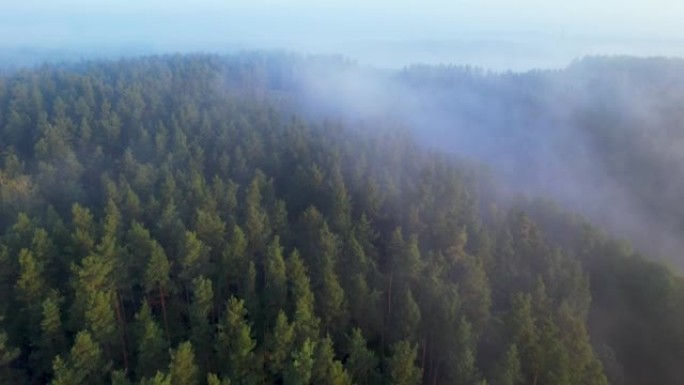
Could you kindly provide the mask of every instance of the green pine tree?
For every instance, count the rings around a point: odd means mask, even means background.
[[[199,370],[195,361],[195,355],[193,346],[188,340],[178,345],[177,349],[171,352],[171,360],[169,367],[170,385],[199,385]]]
[[[165,368],[168,362],[168,345],[167,341],[164,337],[163,332],[154,318],[150,306],[145,300],[135,317],[135,340],[137,343],[136,351],[137,355],[136,373],[138,378],[149,377],[153,375],[159,370]]]
[[[421,383],[421,371],[416,365],[417,347],[406,341],[402,341],[395,343],[392,347],[392,356],[388,359],[387,366],[388,374],[390,382],[394,385],[417,385]]]

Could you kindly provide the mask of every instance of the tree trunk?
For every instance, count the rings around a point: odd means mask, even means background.
[[[388,289],[388,294],[387,315],[383,319],[383,323],[381,337],[381,357],[384,357],[385,351],[385,346],[386,340],[385,342],[387,332],[386,331],[389,321],[391,314],[391,299],[392,289],[393,273],[390,273]]]
[[[389,283],[388,296],[388,304],[387,319],[390,319],[391,311],[392,291],[393,273],[390,273]]]
[[[122,346],[122,354],[124,366],[127,372],[129,368],[128,363],[127,347],[126,338],[126,323],[123,317],[123,314],[120,297],[117,291],[115,294],[116,305],[115,307],[117,319],[120,324],[121,329],[119,333],[120,339]]]
[[[163,289],[161,285],[158,286],[158,287],[161,305],[163,314],[165,329],[168,344],[169,343],[170,345],[170,336],[168,324],[168,320],[164,295]]]
[[[421,374],[425,380],[425,376],[426,370],[425,371],[426,364],[426,358],[427,352],[428,340],[429,339],[425,338],[423,343],[422,356],[420,365],[421,369]]]

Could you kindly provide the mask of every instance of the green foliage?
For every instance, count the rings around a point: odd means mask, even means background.
[[[169,276],[170,272],[170,264],[165,252],[157,243],[153,243],[153,245],[145,273],[145,285],[146,291],[150,292],[158,289],[162,291],[168,288],[170,284],[170,280]]]
[[[213,374],[208,374],[207,379],[207,385],[230,385],[231,383],[230,379],[226,378],[225,378],[221,380],[217,375]]]
[[[89,303],[85,315],[85,324],[88,330],[96,341],[102,345],[112,344],[116,329],[116,325],[112,293],[108,291],[98,291],[91,294]]]
[[[187,231],[183,240],[181,243],[179,254],[180,268],[179,278],[187,284],[200,275],[208,273],[208,248],[197,237],[195,233]]]
[[[94,232],[96,227],[95,226],[93,216],[89,209],[83,207],[76,203],[72,207],[73,226],[74,228],[72,235],[73,244],[75,248],[75,252],[82,256],[85,256],[93,252],[96,240]]]
[[[19,254],[19,261],[20,275],[16,284],[16,289],[20,298],[29,306],[33,306],[40,301],[44,290],[42,277],[41,276],[41,267],[35,259],[30,251],[26,249],[22,249]]]
[[[512,344],[506,352],[497,366],[490,382],[493,385],[514,385],[522,383],[522,379],[520,359],[516,345]]]
[[[350,338],[348,350],[348,357],[345,363],[346,369],[354,383],[361,385],[372,383],[376,379],[378,360],[373,351],[367,347],[367,343],[359,328],[355,328]]]
[[[314,295],[310,287],[310,280],[305,266],[296,249],[291,254],[287,262],[288,274],[288,284],[290,288],[290,301],[293,306],[293,314],[296,336],[296,340],[300,343],[307,339],[314,341],[318,339],[319,327],[319,322],[314,313]]]
[[[0,335],[0,367],[5,367],[15,360],[19,357],[20,351],[18,348],[13,348],[8,345],[8,338],[6,333],[2,332]]]
[[[139,311],[135,316],[135,339],[137,343],[136,349],[137,357],[136,373],[138,378],[149,377],[165,367],[168,360],[168,344],[163,335],[162,330],[154,318],[150,307],[147,301],[144,301]]]
[[[283,256],[283,249],[280,245],[279,237],[275,236],[272,243],[268,246],[267,251],[264,274],[265,286],[264,294],[265,300],[265,315],[267,320],[272,320],[280,310],[285,308],[287,293],[287,279],[285,262]]]
[[[267,335],[265,343],[265,347],[268,353],[268,358],[265,364],[267,369],[272,377],[277,379],[285,373],[285,368],[293,349],[294,339],[294,326],[288,323],[287,317],[283,311],[278,313],[272,332]]]
[[[0,382],[11,384],[189,384],[232,385],[281,384],[484,384],[483,375],[491,385],[548,384],[678,384],[684,376],[680,363],[684,340],[684,282],[679,274],[635,254],[626,244],[613,241],[582,220],[543,204],[522,200],[499,206],[497,188],[481,171],[437,152],[422,150],[405,130],[381,119],[370,128],[346,121],[301,119],[290,106],[301,96],[294,85],[316,59],[247,54],[224,58],[202,55],[154,57],[42,67],[0,77],[0,316]]]
[[[52,384],[57,385],[100,384],[104,375],[107,370],[107,366],[103,360],[101,348],[97,343],[95,343],[88,332],[82,331],[77,334],[74,344],[69,353],[65,358],[58,356],[54,359],[53,365],[54,377]]]
[[[212,281],[201,276],[192,280],[193,294],[193,299],[189,309],[191,332],[191,341],[193,346],[197,347],[198,355],[197,353],[201,368],[205,368],[212,359],[212,339],[214,332],[211,320],[211,316],[213,312],[214,296]]]
[[[142,379],[140,382],[141,385],[172,385],[172,379],[170,375],[162,373],[163,372],[157,372],[152,378],[148,379]]]
[[[387,365],[389,374],[389,378],[392,384],[401,385],[416,385],[421,383],[421,370],[415,365],[417,352],[417,347],[406,341],[401,341],[392,346],[392,355],[388,360]]]
[[[42,375],[51,372],[52,364],[52,359],[57,355],[65,350],[66,346],[66,339],[64,327],[62,323],[60,307],[57,300],[47,297],[42,305],[41,334],[36,355],[36,364],[38,372]]]
[[[292,357],[286,368],[284,379],[284,384],[289,385],[304,385],[309,384],[312,376],[312,372],[314,364],[314,344],[307,338],[298,349],[293,350]]]
[[[219,359],[221,372],[224,376],[228,376],[233,383],[240,385],[248,385],[255,384],[260,374],[258,370],[259,365],[258,358],[254,351],[256,347],[256,342],[252,337],[252,333],[250,325],[246,321],[247,310],[245,308],[245,301],[232,297],[226,305],[226,309],[223,317],[218,326],[218,334],[216,342],[216,349]]]
[[[111,385],[130,385],[132,384],[127,377],[125,372],[120,370],[116,370],[112,372],[111,377]]]
[[[351,379],[340,361],[335,359],[335,355],[331,338],[328,336],[321,340],[317,345],[314,354],[314,363],[312,373],[311,381],[316,384],[339,385],[351,385]]]
[[[410,288],[404,288],[395,302],[395,309],[390,320],[393,340],[397,341],[401,340],[414,341],[418,340],[417,331],[420,330],[421,314],[420,309],[414,298]]]
[[[177,349],[171,352],[171,360],[169,367],[170,385],[199,385],[199,370],[195,361],[195,355],[193,347],[190,342],[187,341],[180,344]]]

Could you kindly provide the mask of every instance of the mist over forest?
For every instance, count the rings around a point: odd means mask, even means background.
[[[684,348],[684,281],[680,273],[683,223],[682,132],[684,60],[667,58],[587,57],[562,68],[503,73],[469,66],[413,65],[398,69],[377,68],[338,56],[256,51],[229,55],[181,54],[78,60],[5,68],[0,77],[0,383],[69,385],[386,384],[538,385],[680,383]]]
[[[538,70],[523,72],[498,72],[470,66],[448,66],[412,65],[399,70],[380,70],[338,56],[305,58],[297,56],[260,54],[245,54],[263,66],[243,87],[264,88],[297,95],[291,105],[298,113],[318,120],[331,119],[365,123],[371,131],[373,121],[390,121],[408,131],[422,145],[473,163],[490,175],[503,202],[527,197],[548,200],[566,210],[581,214],[615,236],[628,239],[640,250],[676,267],[682,266],[682,236],[684,214],[676,203],[684,198],[683,178],[684,160],[681,114],[684,89],[684,60],[674,58],[592,57],[577,60],[560,70]]]

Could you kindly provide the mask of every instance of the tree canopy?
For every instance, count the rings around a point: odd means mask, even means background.
[[[291,85],[299,61],[289,57],[178,55],[38,68],[0,76],[0,382],[16,384],[311,384],[644,384],[677,384],[684,376],[684,280],[665,266],[645,259],[577,217],[533,201],[498,203],[480,170],[443,154],[423,148],[398,122],[380,120],[372,131],[365,123],[310,118],[292,112],[298,95]]]

